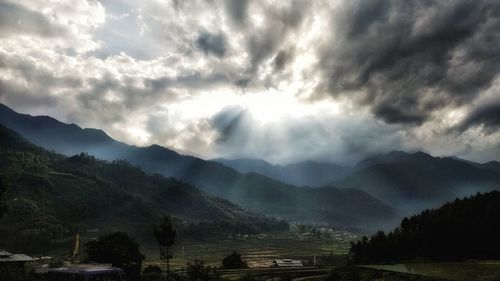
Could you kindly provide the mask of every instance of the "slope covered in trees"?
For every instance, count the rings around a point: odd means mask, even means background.
[[[156,173],[182,180],[216,196],[226,199],[252,211],[269,215],[313,223],[324,223],[340,227],[359,228],[393,219],[394,211],[391,207],[375,199],[365,192],[357,191],[349,191],[333,188],[318,191],[307,188],[300,188],[254,173],[243,174],[221,164],[187,155],[182,155],[170,149],[157,145],[146,147],[133,146],[114,140],[101,130],[91,129],[83,129],[74,124],[66,124],[46,116],[33,116],[17,113],[0,103],[0,123],[13,130],[32,142],[47,149],[53,149],[59,153],[70,155],[84,152],[99,158],[109,160],[124,159],[149,173]]]
[[[394,151],[387,154],[367,158],[356,165],[355,170],[352,174],[332,184],[336,186],[346,188],[354,188],[362,190],[372,195],[378,199],[398,209],[406,210],[410,213],[416,213],[428,208],[435,208],[455,198],[467,196],[480,192],[487,192],[500,187],[500,172],[476,163],[451,157],[435,157],[422,152],[409,153]]]
[[[298,186],[318,187],[327,185],[334,181],[342,178],[351,172],[351,168],[331,163],[310,161],[306,161],[285,165],[273,165],[265,161],[256,159],[236,159],[232,160],[221,158],[212,160],[232,168],[242,173],[247,173],[254,172],[282,182]]]
[[[427,259],[448,261],[452,260],[473,259],[500,259],[500,220],[500,192],[493,191],[485,194],[480,194],[448,203],[435,210],[427,210],[418,215],[403,219],[400,226],[388,234],[380,231],[369,238],[365,237],[351,247],[351,253],[355,261],[364,263],[385,262],[419,259]]]
[[[12,131],[0,126],[0,174],[4,177],[8,187],[6,195],[8,206],[7,214],[0,221],[0,248],[23,251],[28,253],[51,248],[55,243],[64,242],[66,238],[91,228],[99,228],[102,233],[114,231],[125,231],[143,239],[153,239],[152,226],[161,216],[167,213],[176,216],[181,232],[184,226],[186,232],[200,223],[224,225],[226,231],[270,231],[287,229],[288,225],[278,221],[258,216],[242,209],[230,202],[205,193],[190,185],[171,178],[166,178],[160,175],[150,175],[124,161],[107,162],[85,154],[68,157],[46,151],[29,143]],[[207,234],[211,234],[212,228],[204,228]]]

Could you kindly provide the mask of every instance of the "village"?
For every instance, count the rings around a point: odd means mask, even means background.
[[[266,277],[272,277],[293,275],[297,278],[314,275],[324,277],[329,273],[334,262],[331,257],[346,254],[348,250],[348,243],[357,239],[356,235],[344,230],[335,230],[330,228],[292,223],[290,232],[285,234],[238,234],[230,235],[218,241],[180,241],[172,249],[172,255],[169,260],[169,266],[174,274],[187,275],[190,266],[203,261],[203,267],[216,271],[219,276],[229,280],[236,280],[248,275]],[[81,280],[104,281],[139,280],[127,275],[126,271],[118,267],[114,267],[112,263],[99,263],[89,262],[84,258],[84,254],[80,246],[89,241],[97,241],[101,234],[99,229],[91,228],[75,238],[75,243],[72,255],[64,257],[38,256],[34,257],[23,254],[15,254],[2,250],[0,254],[0,270],[8,268],[15,278],[28,275],[35,280],[60,281]],[[142,263],[140,280],[151,280],[151,274],[160,278],[165,276],[165,260],[158,258],[158,247],[143,246],[142,250],[147,257]],[[223,264],[224,255],[232,253],[237,256],[242,265],[228,266]],[[324,239],[328,240],[331,244],[325,243]]]

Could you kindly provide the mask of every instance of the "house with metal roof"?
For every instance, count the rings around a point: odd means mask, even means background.
[[[303,267],[303,265],[302,261],[298,260],[288,259],[277,259],[273,261],[273,267]]]
[[[86,281],[95,280],[118,281],[124,281],[126,280],[124,271],[119,268],[108,266],[89,264],[81,264],[77,265],[73,265],[54,269],[49,269],[48,274],[48,281],[64,281],[77,280]]]
[[[24,265],[24,263],[35,260],[31,257],[23,254],[13,254],[3,250],[0,250],[0,265],[10,263],[10,264],[15,263],[20,263]]]
[[[34,260],[33,258],[23,254],[13,254],[3,250],[0,250],[0,271],[7,272],[13,276],[22,276],[25,272],[25,263],[30,262]]]

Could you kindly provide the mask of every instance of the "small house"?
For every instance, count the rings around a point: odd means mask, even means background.
[[[7,264],[11,265],[13,264],[22,265],[22,266],[27,262],[35,260],[33,258],[23,254],[12,254],[6,251],[2,250],[0,250],[0,265],[4,265]]]
[[[0,270],[5,269],[6,269],[11,272],[20,272],[18,273],[24,272],[24,267],[26,262],[30,262],[35,260],[33,258],[23,254],[13,254],[3,250],[0,250]]]
[[[48,281],[71,281],[75,280],[86,281],[95,281],[99,280],[114,281],[124,281],[126,280],[124,271],[119,268],[108,266],[88,264],[80,264],[78,265],[72,265],[64,267],[52,269],[49,269],[48,274]]]
[[[303,267],[303,265],[302,261],[298,260],[288,259],[277,259],[273,261],[273,267]]]

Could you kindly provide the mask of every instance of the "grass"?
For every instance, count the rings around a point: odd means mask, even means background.
[[[442,278],[453,280],[464,280],[487,281],[500,280],[500,262],[490,261],[470,261],[468,262],[446,263],[411,263],[403,264],[381,265],[368,265],[363,267],[374,269],[397,272],[417,274]]]
[[[349,242],[356,237],[346,232],[337,232],[329,238],[316,238],[291,232],[282,234],[250,235],[221,239],[212,239],[204,241],[181,241],[175,244],[173,248],[173,257],[171,261],[172,268],[179,269],[188,262],[192,262],[197,259],[204,261],[206,265],[219,267],[223,258],[234,251],[239,252],[250,268],[256,268],[269,267],[274,259],[283,258],[289,258],[300,259],[307,265],[312,265],[314,257],[327,256],[331,254],[338,255],[347,254],[349,249]],[[141,250],[146,256],[145,264],[162,265],[158,257],[158,250],[156,245],[142,247]],[[182,255],[182,249],[184,249],[184,255]]]

